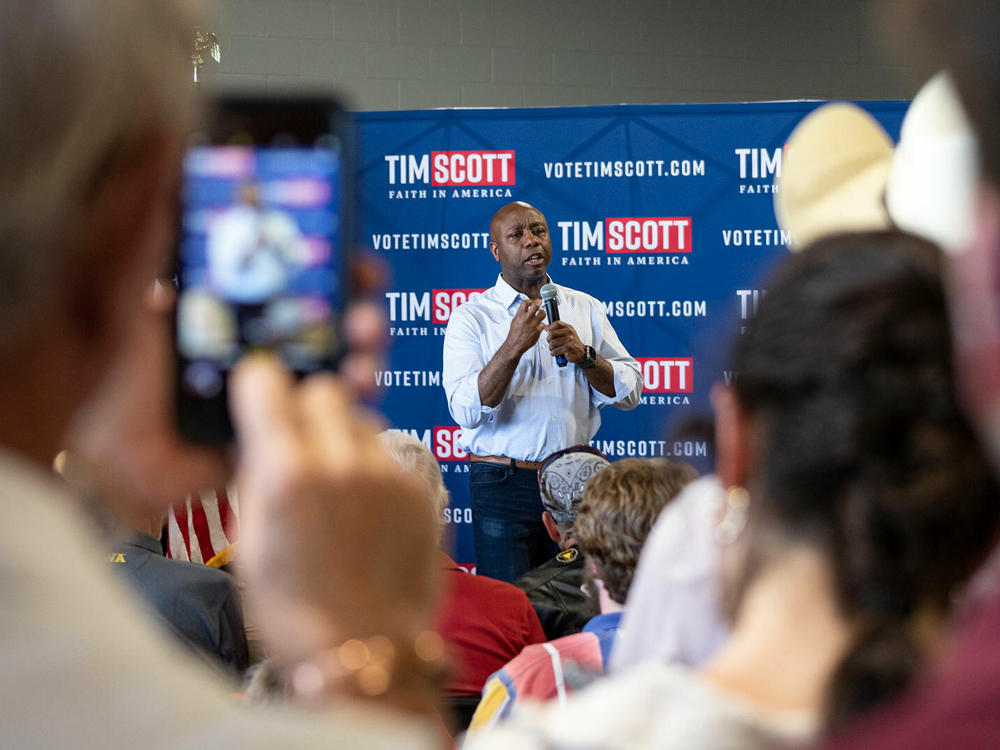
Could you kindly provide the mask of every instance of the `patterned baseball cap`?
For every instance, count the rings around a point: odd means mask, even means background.
[[[552,516],[554,520],[560,523],[574,523],[577,508],[581,500],[585,484],[594,475],[609,465],[607,457],[600,451],[588,445],[576,445],[556,452],[547,457],[538,472],[538,478],[543,506]]]

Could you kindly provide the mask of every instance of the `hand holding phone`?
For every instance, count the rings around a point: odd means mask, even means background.
[[[347,300],[346,263],[351,241],[350,141],[345,115],[336,103],[328,99],[222,99],[216,102],[207,128],[194,139],[185,159],[177,271],[179,288],[176,321],[178,423],[183,436],[198,443],[220,443],[233,438],[226,400],[228,373],[246,351],[274,351],[298,376],[335,368],[343,352],[341,317]]]
[[[237,479],[241,502],[241,570],[248,583],[247,602],[274,658],[284,666],[349,639],[379,635],[399,644],[412,643],[417,635],[431,627],[438,573],[435,518],[428,511],[419,481],[402,473],[376,439],[382,425],[358,408],[340,376],[317,374],[297,384],[272,356],[248,356],[234,373],[231,397],[242,448]],[[372,558],[372,539],[380,539],[393,548]]]

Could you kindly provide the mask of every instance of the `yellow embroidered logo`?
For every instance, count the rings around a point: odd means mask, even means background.
[[[126,563],[125,554],[120,552],[113,552],[108,554],[106,558],[108,563],[122,564]]]
[[[557,560],[564,563],[569,563],[575,561],[579,554],[578,550],[572,547],[559,553],[556,557]]]

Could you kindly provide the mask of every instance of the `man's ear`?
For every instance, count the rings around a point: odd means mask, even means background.
[[[489,249],[495,260],[499,262],[498,246],[495,242],[491,240],[489,244]]]
[[[155,276],[165,268],[169,241],[174,233],[179,181],[180,147],[178,139],[163,132],[150,132],[127,147],[117,156],[91,198],[68,243],[66,272],[60,283],[70,324],[80,339],[98,352],[116,342],[137,314],[145,288]]]
[[[562,543],[562,535],[555,520],[547,510],[542,513],[542,522],[551,540],[557,544]]]
[[[716,471],[724,487],[745,486],[748,479],[750,456],[750,425],[748,417],[740,405],[732,388],[721,383],[716,383],[711,390],[711,397],[715,418],[716,464]]]

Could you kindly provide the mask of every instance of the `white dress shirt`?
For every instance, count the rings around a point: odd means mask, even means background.
[[[76,748],[102,750],[146,748],[191,748],[247,750],[282,748],[379,748],[384,750],[439,747],[439,738],[432,723],[345,701],[320,712],[241,705],[231,694],[234,689],[157,626],[123,581],[116,580],[101,550],[62,483],[20,458],[0,449],[0,508],[6,521],[0,525],[0,606],[0,748]]]
[[[210,223],[206,244],[212,286],[223,298],[232,302],[259,305],[283,290],[295,265],[302,262],[306,250],[302,235],[292,217],[285,212],[274,209],[258,209],[248,205],[236,205],[224,211]]]
[[[505,340],[519,304],[527,298],[498,277],[495,286],[453,310],[445,336],[443,354],[443,382],[451,415],[462,428],[458,446],[471,453],[539,462],[555,451],[576,444],[589,443],[601,425],[600,408],[609,404],[621,409],[633,409],[639,402],[642,384],[640,365],[627,352],[609,322],[603,304],[590,295],[557,285],[560,319],[572,326],[583,344],[592,346],[613,368],[615,394],[609,397],[591,387],[582,370],[571,363],[559,368],[549,350],[544,332],[534,346],[522,355],[500,404],[494,407],[482,405],[477,377]]]

